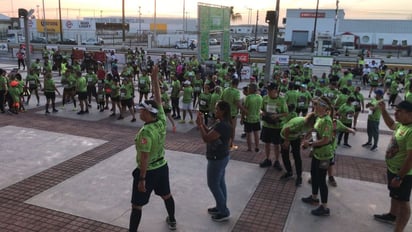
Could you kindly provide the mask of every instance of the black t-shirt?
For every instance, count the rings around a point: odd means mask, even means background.
[[[207,143],[207,148],[206,155],[207,159],[218,160],[225,158],[229,153],[229,141],[231,133],[231,127],[230,123],[225,121],[221,121],[216,124],[212,129],[216,131],[220,134],[220,136],[217,140]]]

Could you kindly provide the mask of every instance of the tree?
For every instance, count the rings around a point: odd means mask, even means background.
[[[236,22],[242,19],[242,15],[240,13],[236,13],[234,12],[234,8],[232,5],[230,8],[230,16],[232,21],[235,22]]]

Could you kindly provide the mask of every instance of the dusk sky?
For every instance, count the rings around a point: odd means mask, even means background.
[[[234,12],[242,14],[242,21],[238,23],[256,23],[256,11],[259,10],[259,22],[263,24],[265,11],[275,9],[276,0],[258,0],[254,1],[248,0],[205,0],[201,1],[193,0],[156,0],[156,11],[157,17],[183,17],[183,2],[185,2],[185,9],[187,18],[193,18],[197,17],[197,3],[200,2],[228,6],[234,6]],[[392,1],[384,0],[339,0],[339,9],[345,10],[345,19],[407,19],[412,20],[412,5],[410,0],[396,0]],[[113,0],[109,1],[101,0],[61,0],[62,15],[62,19],[80,19],[84,17],[98,17],[121,16],[121,0]],[[17,17],[17,8],[35,9],[35,17],[43,18],[42,4],[42,0],[0,0],[2,4],[0,13],[9,16]],[[138,16],[139,6],[141,7],[141,11],[142,17],[153,17],[154,9],[154,0],[139,1],[135,0],[125,0],[126,12],[126,17],[133,17]],[[299,8],[310,9],[315,9],[316,5],[316,0],[280,0],[280,18],[285,17],[286,9],[295,9]],[[46,17],[50,19],[58,19],[58,0],[44,0]],[[319,9],[336,9],[336,0],[319,0]]]

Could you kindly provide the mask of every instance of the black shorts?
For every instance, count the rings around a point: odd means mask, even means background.
[[[245,122],[244,123],[244,132],[248,133],[261,130],[261,126],[260,122],[253,123]]]
[[[165,196],[170,194],[169,171],[167,164],[155,170],[150,170],[146,172],[146,192],[139,192],[138,189],[140,169],[136,168],[133,172],[133,177],[132,196],[131,203],[135,205],[140,206],[146,205],[149,201],[151,193],[154,189],[155,194],[159,196]]]
[[[46,99],[56,100],[55,99],[55,92],[46,92],[44,93],[46,97]]]
[[[87,93],[92,95],[93,96],[97,96],[97,94],[96,87],[94,86],[87,86]]]
[[[165,114],[167,114],[171,113],[171,109],[169,108],[165,109],[167,108],[164,109]]]
[[[79,92],[77,93],[78,95],[78,99],[81,100],[86,100],[87,98],[87,92]]]
[[[125,107],[126,106],[129,108],[133,107],[133,99],[124,99],[126,100],[121,100],[121,105]]]
[[[391,181],[396,175],[387,170],[387,176],[388,188],[390,192],[390,197],[396,200],[405,202],[409,202],[412,188],[412,175],[408,175],[404,177],[401,184],[399,188],[394,188],[390,186]]]
[[[120,101],[120,97],[118,96],[116,97],[110,97],[113,103],[114,102],[119,102]]]
[[[280,128],[276,129],[264,127],[262,127],[261,136],[260,134],[261,141],[263,141],[265,143],[271,143],[276,145],[281,144],[283,143],[282,139],[280,135],[281,130]]]

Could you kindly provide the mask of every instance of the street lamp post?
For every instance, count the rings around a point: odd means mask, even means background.
[[[46,39],[46,44],[48,44],[48,38],[47,25],[45,13],[45,9],[44,0],[42,0],[43,11],[43,15],[44,31]]]
[[[317,3],[315,13],[314,28],[312,38],[312,46],[311,51],[313,54],[315,47],[315,42],[317,30],[317,24],[318,14],[319,4],[319,0],[317,0]]]
[[[59,21],[60,37],[62,43],[63,41],[63,33],[62,26],[61,11],[61,2],[60,0],[58,1],[59,11]]]
[[[154,29],[153,36],[154,46],[157,47],[156,40],[157,42],[157,30],[156,15],[156,0],[154,0]]]
[[[124,44],[125,41],[125,0],[122,0],[122,40]]]

